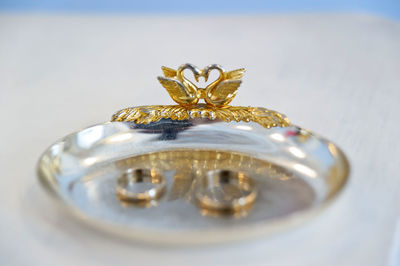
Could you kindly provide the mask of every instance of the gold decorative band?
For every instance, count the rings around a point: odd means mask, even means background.
[[[162,119],[185,120],[195,118],[207,118],[213,120],[222,120],[228,122],[234,121],[239,122],[255,122],[266,128],[277,127],[285,127],[290,125],[289,119],[284,115],[275,111],[264,108],[258,107],[225,106],[221,107],[215,107],[207,105],[198,104],[191,108],[179,105],[163,105],[143,106],[127,108],[119,111],[113,115],[111,121],[114,122],[134,122],[140,124],[147,124],[151,122],[156,122]]]

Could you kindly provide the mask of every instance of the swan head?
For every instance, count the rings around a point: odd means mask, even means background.
[[[222,66],[221,66],[217,64],[211,64],[204,68],[202,72],[203,72],[202,75],[204,78],[206,83],[208,80],[208,78],[211,71],[215,69],[219,71],[220,73],[220,77],[217,79],[219,79],[223,78],[223,74],[225,71]]]

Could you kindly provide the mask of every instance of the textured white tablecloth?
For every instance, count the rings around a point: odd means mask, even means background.
[[[396,265],[396,256],[400,256],[399,246],[395,247],[395,225],[400,213],[400,147],[398,139],[400,135],[400,23],[365,15],[316,15],[212,17],[161,17],[12,15],[2,14],[0,18],[0,110],[1,114],[0,147],[0,265],[255,265],[296,265],[313,266]],[[171,100],[156,80],[161,65],[176,67],[185,62],[191,62],[199,66],[217,62],[229,69],[245,67],[247,71],[243,84],[233,104],[263,106],[283,112],[295,123],[320,134],[337,143],[348,154],[352,168],[351,179],[345,191],[335,203],[318,217],[301,227],[270,237],[224,246],[172,248],[125,242],[102,234],[86,227],[56,208],[38,184],[35,172],[35,165],[42,151],[58,138],[86,126],[108,120],[113,112],[127,106],[150,104],[170,104]]]

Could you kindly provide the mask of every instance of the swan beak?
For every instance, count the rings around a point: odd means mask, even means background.
[[[198,74],[195,74],[194,77],[197,83],[198,81],[199,83],[199,77],[202,75]]]

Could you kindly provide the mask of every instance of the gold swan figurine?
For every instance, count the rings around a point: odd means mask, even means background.
[[[203,118],[228,122],[232,121],[255,122],[266,128],[277,127],[284,127],[290,125],[290,122],[286,116],[277,112],[260,107],[242,106],[232,106],[228,105],[235,97],[245,71],[243,68],[238,69],[226,72],[220,65],[214,64],[208,66],[201,70],[192,64],[183,64],[177,70],[163,66],[162,69],[164,76],[158,78],[159,82],[167,91],[171,97],[179,105],[156,105],[132,107],[123,109],[115,113],[112,117],[111,121],[116,122],[134,122],[140,124],[147,124],[165,119],[169,119],[181,121],[190,119]],[[205,82],[208,82],[211,71],[217,71],[220,75],[203,88],[198,87],[199,78],[203,77]],[[190,81],[185,74],[189,70],[194,74],[194,80]],[[204,100],[206,104],[198,104],[200,98]]]
[[[183,64],[176,70],[163,66],[162,69],[165,77],[157,77],[162,86],[166,89],[173,100],[182,106],[190,107],[198,103],[199,99],[204,99],[207,105],[217,107],[224,106],[231,102],[236,95],[237,90],[241,83],[241,79],[245,71],[243,68],[227,72],[219,65],[213,64],[208,66],[202,70],[191,64]],[[195,79],[198,83],[200,77],[204,78],[207,83],[211,70],[215,70],[219,71],[219,77],[205,88],[199,88],[184,76],[183,72],[186,68],[192,71]]]
[[[165,77],[157,77],[162,86],[166,89],[173,100],[179,104],[184,106],[188,106],[196,104],[199,100],[198,95],[198,88],[182,74],[185,69],[190,69],[193,73],[196,81],[198,82],[201,75],[201,70],[189,63],[181,65],[177,70],[163,66],[162,69]]]
[[[205,92],[206,90],[205,100],[207,104],[220,107],[229,104],[233,99],[236,95],[238,89],[241,83],[241,79],[245,71],[243,68],[227,72],[219,65],[213,64],[208,66],[204,69],[202,74],[207,82],[211,70],[215,69],[219,71],[220,76],[213,82],[206,87]]]

